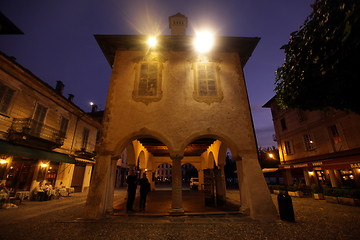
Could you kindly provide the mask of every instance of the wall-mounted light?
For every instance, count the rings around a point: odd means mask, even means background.
[[[309,175],[314,175],[314,171],[309,171],[309,173],[308,171]]]
[[[7,164],[8,162],[8,161],[4,159],[0,159],[0,164]]]
[[[207,30],[205,30],[196,33],[196,37],[194,41],[194,46],[196,51],[200,53],[204,53],[209,52],[212,48],[214,44],[214,34]]]
[[[267,155],[271,158],[274,158],[274,154],[270,153]]]
[[[39,165],[43,168],[45,168],[49,166],[50,165],[46,163],[42,163]]]

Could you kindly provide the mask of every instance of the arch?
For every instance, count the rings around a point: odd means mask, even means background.
[[[209,128],[207,131],[202,131],[193,134],[187,138],[185,140],[181,146],[182,151],[192,142],[198,139],[205,138],[213,138],[219,140],[223,143],[229,147],[234,156],[240,152],[236,145],[230,138],[223,134],[214,132]]]
[[[126,147],[127,157],[128,165],[131,166],[135,166],[136,164],[135,150],[133,145],[130,141]]]
[[[139,131],[131,133],[125,137],[121,138],[117,143],[115,147],[115,149],[113,149],[113,153],[115,156],[121,154],[121,153],[127,144],[130,143],[135,140],[141,138],[152,138],[162,142],[163,143],[168,147],[169,151],[169,152],[173,152],[173,147],[169,140],[161,134],[155,131],[150,130],[146,128],[143,128],[139,130]]]
[[[213,152],[209,152],[208,159],[208,161],[206,165],[208,166],[206,167],[210,169],[214,168],[214,167],[216,164],[215,158]]]
[[[139,154],[137,159],[138,163],[137,161],[137,166],[141,169],[145,169],[147,164],[147,163],[144,151],[142,150]]]
[[[185,163],[183,164],[182,165],[182,175],[184,179],[184,175],[187,175],[189,181],[191,177],[198,177],[198,169],[193,164],[189,163]],[[190,167],[187,167],[188,166]]]
[[[222,142],[220,146],[219,152],[218,155],[218,165],[222,165],[225,166],[226,162],[226,156],[228,147],[226,143]]]
[[[156,179],[156,183],[159,184],[167,184],[171,183],[172,179],[172,164],[168,163],[160,163],[162,164],[158,164],[155,169],[154,176]]]

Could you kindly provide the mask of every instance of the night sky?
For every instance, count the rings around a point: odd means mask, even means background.
[[[65,85],[64,95],[75,94],[74,102],[85,111],[92,110],[88,102],[93,101],[98,105],[100,110],[105,108],[107,91],[111,73],[111,69],[95,40],[93,34],[110,34],[129,35],[158,33],[169,36],[168,17],[179,12],[187,16],[189,21],[187,35],[193,35],[195,30],[207,27],[215,31],[216,35],[234,37],[261,37],[260,41],[252,56],[244,68],[245,76],[257,138],[259,147],[276,146],[272,138],[274,131],[270,110],[261,108],[274,94],[275,71],[284,62],[284,52],[279,48],[288,42],[290,33],[298,29],[312,10],[310,6],[315,0],[178,0],[64,0],[60,1],[38,0],[1,0],[0,5],[0,11],[25,33],[24,35],[0,35],[0,50],[10,56],[16,57],[18,63],[49,84],[54,87],[57,80],[63,81]]]

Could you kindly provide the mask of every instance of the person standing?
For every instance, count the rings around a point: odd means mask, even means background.
[[[127,212],[134,212],[133,208],[133,204],[135,199],[137,184],[137,178],[135,174],[133,169],[131,169],[127,178],[126,182],[128,185],[127,192],[128,190],[127,207]]]
[[[46,200],[45,199],[44,183],[43,179],[42,181],[39,182],[38,186],[34,189],[34,193],[37,200],[42,201]]]
[[[148,180],[145,172],[144,172],[142,177],[139,182],[140,188],[140,205],[139,207],[140,211],[144,211],[145,209],[147,193],[148,194],[150,190],[150,184]]]

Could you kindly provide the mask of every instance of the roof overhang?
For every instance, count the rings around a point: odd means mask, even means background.
[[[148,51],[147,40],[148,36],[144,35],[94,35],[96,40],[103,52],[111,67],[113,66],[116,51]],[[212,52],[236,52],[239,54],[242,67],[244,67],[261,38],[255,37],[216,37],[215,42],[216,44]],[[163,35],[157,37],[157,45],[156,50],[163,51],[194,51],[193,44],[193,36]]]

